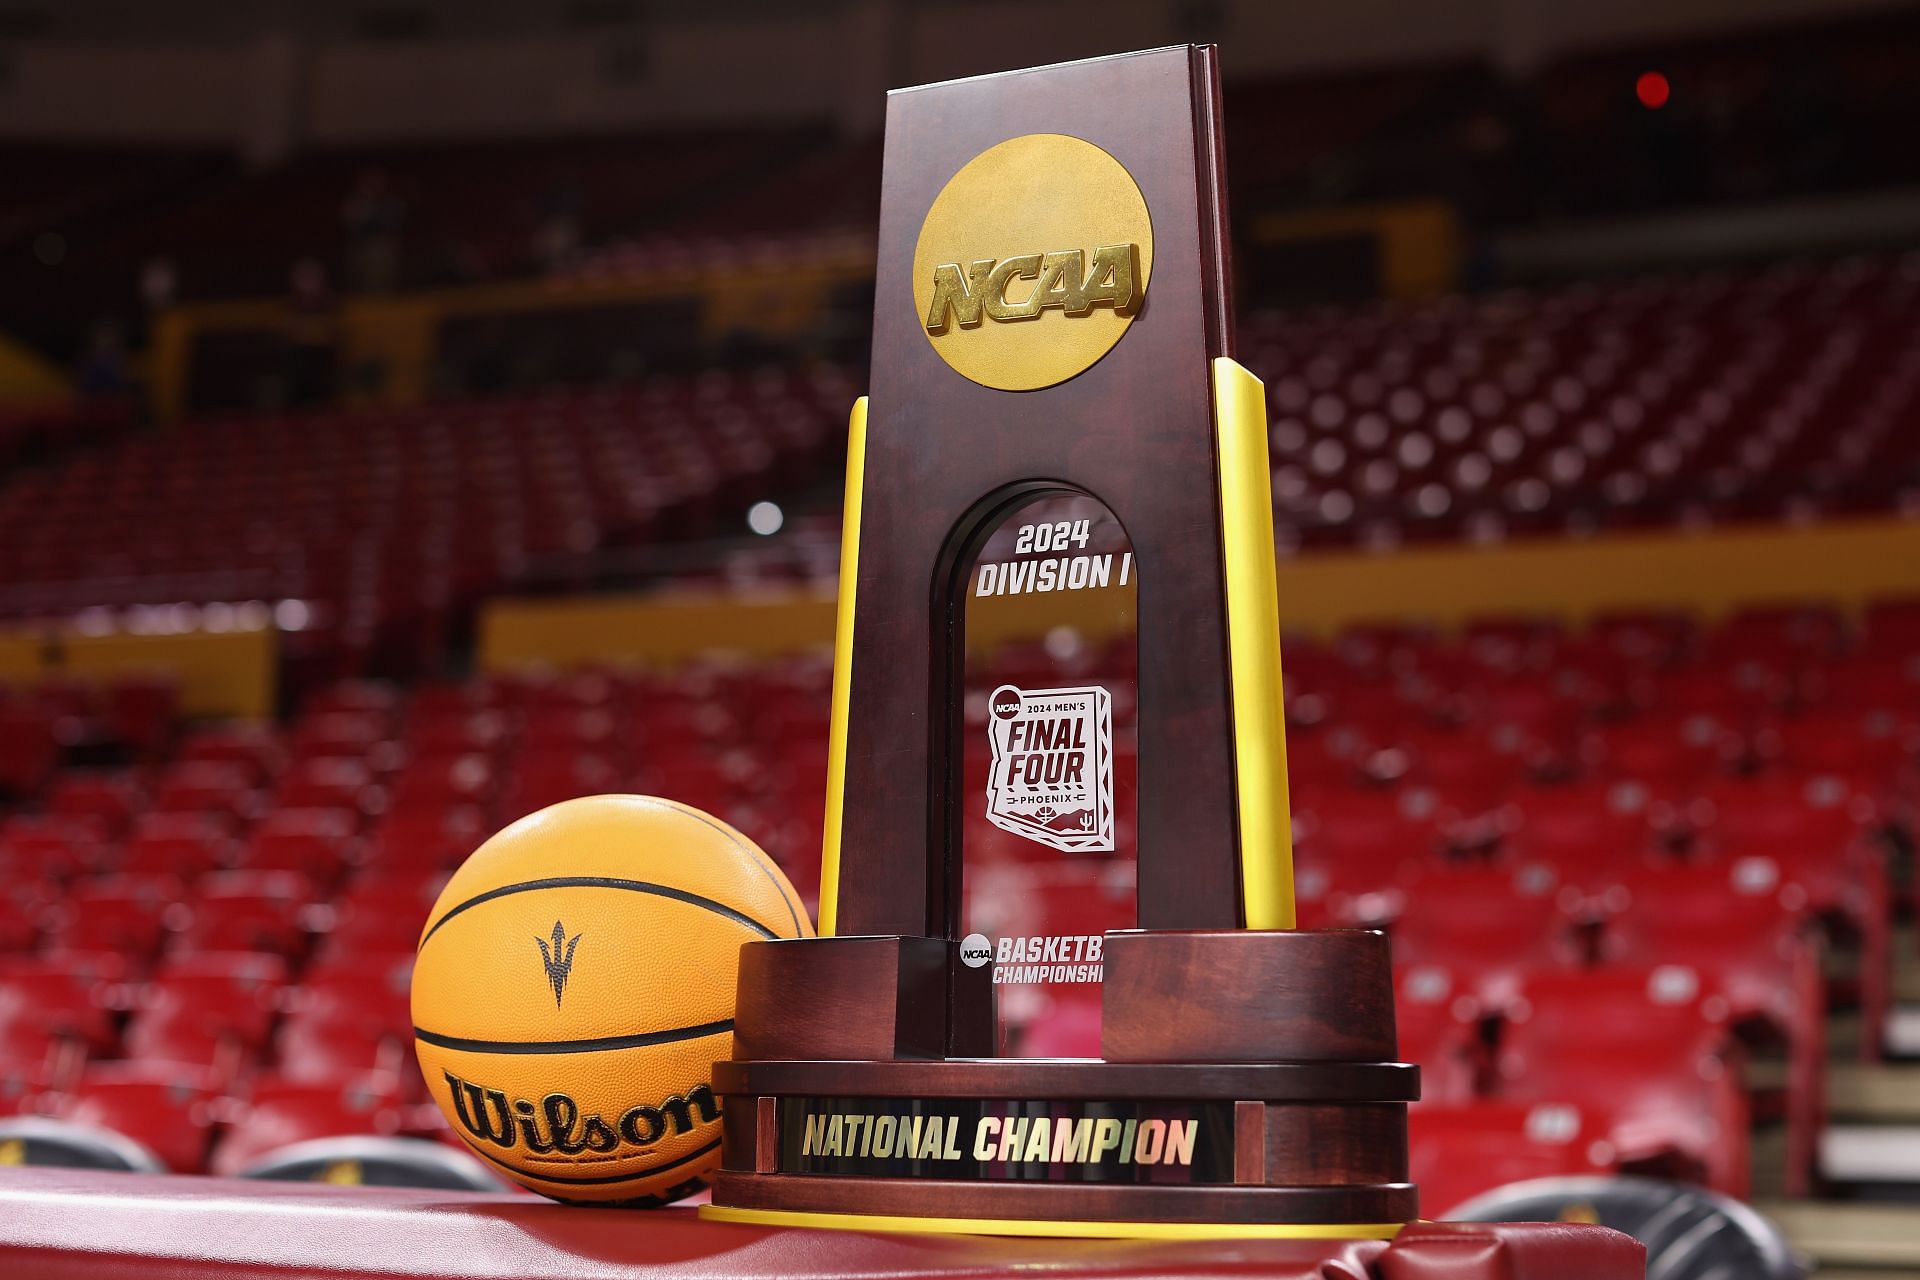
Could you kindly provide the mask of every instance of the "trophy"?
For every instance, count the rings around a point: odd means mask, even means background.
[[[748,943],[741,951],[733,1060],[715,1065],[725,1138],[708,1216],[734,1221],[1012,1234],[1106,1236],[1389,1236],[1418,1212],[1407,1174],[1406,1104],[1418,1096],[1417,1068],[1397,1062],[1388,946],[1375,931],[1295,932],[1269,469],[1262,385],[1234,361],[1216,54],[1191,45],[895,91],[887,116],[870,396],[852,410],[818,938]],[[1047,1056],[1085,1041],[1099,1056]]]

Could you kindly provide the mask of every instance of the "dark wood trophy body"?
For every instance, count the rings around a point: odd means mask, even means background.
[[[714,1071],[724,1103],[724,1156],[707,1213],[724,1219],[912,1229],[1076,1235],[1387,1235],[1417,1214],[1404,1136],[1418,1069],[1397,1062],[1389,954],[1377,932],[1294,932],[1265,408],[1261,385],[1234,362],[1216,72],[1211,47],[1181,47],[894,92],[888,108],[870,398],[854,408],[850,452],[819,938],[747,944],[741,953],[734,1058]],[[1042,958],[1077,981],[1096,973],[1099,1058],[998,1057],[995,944],[962,918],[974,823],[1028,856],[1082,867],[1120,842],[1137,846],[1135,917]],[[1110,588],[1128,583],[1130,687],[998,688],[966,696],[972,611],[991,590],[1043,615],[1073,587]],[[1008,519],[1056,500],[1100,507],[1127,549],[1117,572],[1113,555],[1036,556],[1028,523],[1002,566],[975,561]],[[1084,519],[1039,538],[1067,551],[1090,546]]]

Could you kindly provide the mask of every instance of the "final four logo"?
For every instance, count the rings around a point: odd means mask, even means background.
[[[1111,698],[1102,687],[1025,690],[1004,684],[991,694],[988,723],[992,755],[988,786],[987,820],[1003,831],[1067,852],[1105,852],[1114,850]]]

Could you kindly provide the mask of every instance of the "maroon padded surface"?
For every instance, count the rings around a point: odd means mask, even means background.
[[[1495,1224],[1461,1223],[1417,1223],[1405,1228],[1377,1265],[1381,1280],[1532,1280],[1644,1280],[1646,1263],[1644,1246],[1629,1236],[1603,1227],[1556,1223]]]
[[[1254,1277],[1272,1280],[1635,1280],[1643,1274],[1642,1248],[1624,1236],[1596,1227],[1423,1224],[1410,1228],[1392,1246],[1366,1241],[1129,1242],[885,1235],[728,1225],[700,1221],[692,1210],[632,1211],[571,1208],[518,1197],[39,1169],[0,1169],[0,1274],[60,1280],[340,1277],[580,1280],[613,1276],[692,1280],[879,1280],[1002,1274],[1020,1265],[1044,1264],[1059,1280],[1101,1277]]]

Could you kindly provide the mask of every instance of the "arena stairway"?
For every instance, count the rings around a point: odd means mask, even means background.
[[[1829,1064],[1827,1093],[1829,1117],[1821,1148],[1822,1171],[1830,1187],[1826,1197],[1809,1200],[1765,1199],[1756,1206],[1781,1225],[1795,1246],[1818,1263],[1818,1280],[1920,1280],[1920,1146],[1920,1038],[1911,1029],[1920,1019],[1920,952],[1910,928],[1896,938],[1895,1008],[1889,1022],[1889,1061],[1875,1064],[1836,1058]],[[1829,1045],[1856,1044],[1852,1015],[1831,1020]],[[1756,1142],[1756,1165],[1768,1164],[1767,1143]],[[1756,1187],[1766,1187],[1765,1173],[1756,1168]]]

